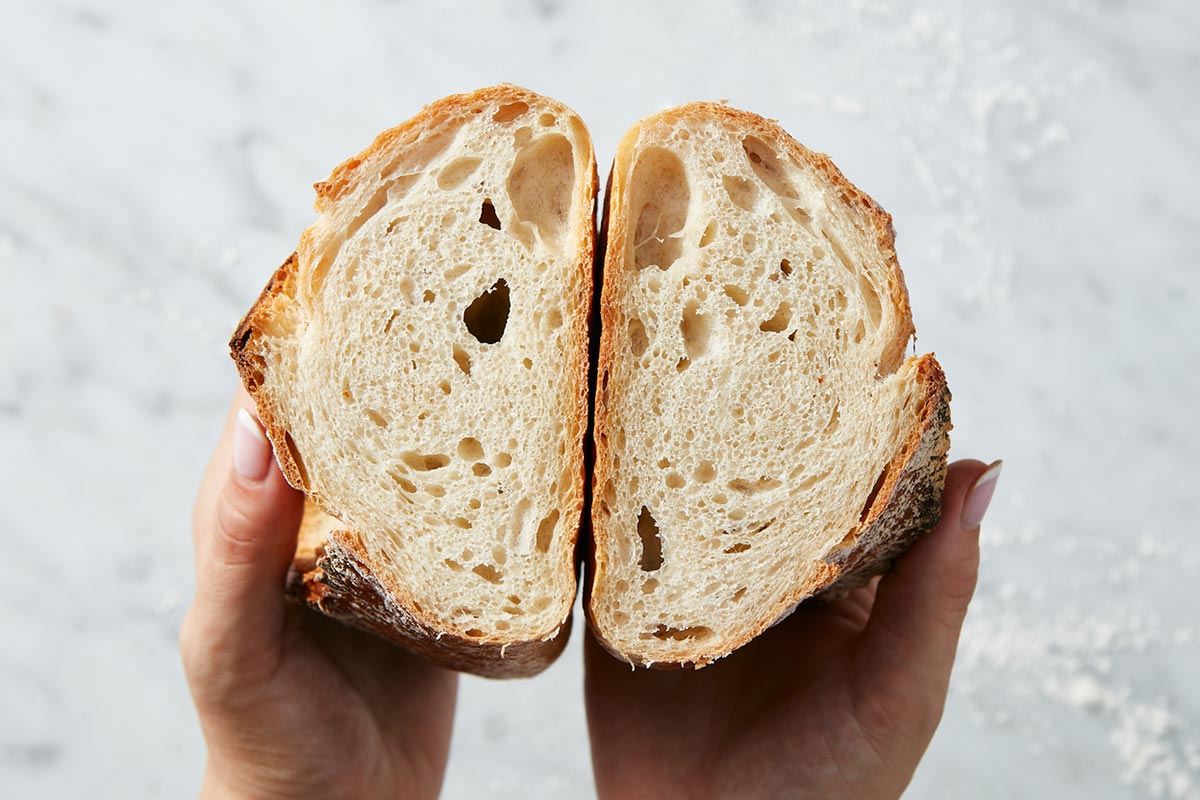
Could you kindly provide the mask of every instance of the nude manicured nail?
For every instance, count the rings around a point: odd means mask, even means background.
[[[997,460],[991,464],[975,482],[968,492],[963,504],[960,517],[963,528],[970,530],[978,527],[982,521],[993,497],[996,485],[1002,469],[1003,461]]]
[[[241,478],[252,481],[260,481],[266,476],[271,456],[271,449],[268,441],[259,424],[246,409],[242,408],[237,412],[237,423],[235,427],[233,447],[233,459],[235,471]]]

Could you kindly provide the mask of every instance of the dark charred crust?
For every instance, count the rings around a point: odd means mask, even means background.
[[[287,591],[291,597],[339,621],[397,644],[446,668],[494,678],[528,677],[540,672],[557,658],[567,642],[571,625],[569,616],[555,635],[547,640],[522,642],[505,645],[478,641],[434,628],[410,614],[385,586],[385,582],[371,568],[354,535],[345,530],[333,534],[313,569],[306,572],[292,571],[289,576]]]

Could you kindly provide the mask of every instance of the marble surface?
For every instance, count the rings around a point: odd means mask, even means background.
[[[204,752],[176,655],[176,631],[192,590],[189,518],[192,497],[235,378],[224,344],[237,319],[311,218],[311,184],[385,128],[441,95],[509,79],[568,102],[590,123],[602,165],[633,119],[678,101],[717,97],[777,118],[804,143],[824,151],[894,215],[922,349],[936,350],[954,390],[954,455],[1006,458],[1006,469],[984,538],[983,572],[942,727],[908,794],[915,798],[1200,798],[1200,634],[1196,617],[1200,353],[1197,254],[1200,250],[1200,6],[1189,0],[991,0],[967,4],[898,2],[563,3],[289,2],[161,4],[117,1],[5,4],[0,46],[0,541],[7,559],[0,616],[0,793],[7,797],[188,797],[198,785]],[[577,631],[566,656],[539,679],[514,684],[464,680],[446,797],[591,797]]]

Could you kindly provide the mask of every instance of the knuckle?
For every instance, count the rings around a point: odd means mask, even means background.
[[[260,524],[252,512],[240,499],[231,497],[228,493],[223,493],[218,499],[215,509],[214,522],[214,552],[218,554],[222,562],[231,565],[242,565],[253,561],[259,548],[258,528]]]

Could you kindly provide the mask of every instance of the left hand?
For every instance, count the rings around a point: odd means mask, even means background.
[[[239,389],[227,419],[224,432],[204,478],[194,509],[196,596],[180,631],[180,652],[209,751],[201,797],[437,797],[446,762],[456,691],[456,676],[373,637],[347,628],[284,599],[284,582],[294,552],[304,496],[287,485],[253,411],[252,399]]]

